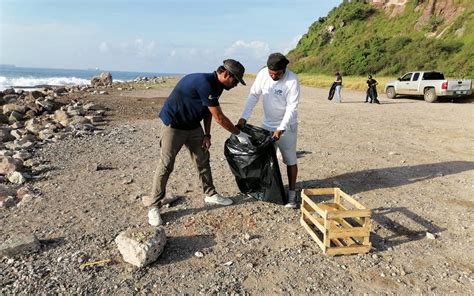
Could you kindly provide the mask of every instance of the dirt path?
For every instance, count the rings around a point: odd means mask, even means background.
[[[129,294],[133,293],[188,294],[334,294],[392,293],[403,294],[474,294],[473,214],[474,204],[474,103],[445,103],[428,104],[421,100],[404,99],[388,100],[382,95],[382,105],[363,104],[365,93],[343,90],[343,103],[338,105],[326,100],[326,90],[303,87],[299,116],[299,166],[298,189],[317,187],[339,187],[373,210],[372,252],[366,255],[326,257],[299,224],[300,211],[249,199],[240,195],[223,154],[223,144],[229,134],[213,122],[211,161],[216,187],[222,194],[233,197],[236,203],[229,207],[209,207],[204,204],[197,175],[185,150],[179,154],[168,188],[182,197],[180,202],[165,210],[163,216],[170,241],[157,263],[142,269],[135,269],[121,260],[113,240],[119,232],[133,226],[146,225],[146,213],[138,197],[148,192],[158,153],[159,123],[155,115],[170,89],[125,91],[113,91],[107,96],[85,96],[109,108],[110,121],[97,135],[64,140],[41,149],[36,156],[44,161],[43,178],[32,184],[42,192],[42,197],[22,206],[0,212],[1,224],[0,237],[4,239],[22,232],[34,232],[43,244],[39,253],[0,260],[2,293],[68,293]],[[224,113],[234,121],[239,118],[249,87],[239,87],[223,95],[221,102]],[[99,267],[79,269],[80,263],[112,258],[114,263]],[[260,124],[261,106],[255,110],[249,123]],[[425,238],[427,230],[437,236],[434,240]],[[204,253],[204,258],[194,257],[196,250]],[[287,185],[286,172],[282,169],[283,181]]]

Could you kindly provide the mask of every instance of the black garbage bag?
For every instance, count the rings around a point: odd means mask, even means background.
[[[260,200],[281,204],[287,203],[287,198],[285,194],[273,139],[270,132],[261,128],[248,124],[241,130],[250,136],[251,145],[243,144],[239,142],[235,135],[231,135],[225,142],[224,153],[232,172],[235,176],[238,187],[241,192]]]
[[[333,82],[329,91],[328,98],[328,100],[332,100],[334,96],[335,92],[335,91],[337,84],[336,82]]]

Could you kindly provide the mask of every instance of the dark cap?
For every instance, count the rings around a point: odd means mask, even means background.
[[[231,59],[227,59],[223,61],[223,67],[230,72],[233,76],[237,78],[237,79],[241,84],[246,85],[245,80],[244,82],[243,77],[245,70],[244,66],[239,62],[235,60]]]
[[[284,70],[289,63],[289,61],[283,54],[279,53],[273,53],[269,55],[267,62],[267,66],[270,70],[277,71]]]

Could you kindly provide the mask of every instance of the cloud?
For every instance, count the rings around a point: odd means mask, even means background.
[[[136,38],[135,40],[129,41],[125,41],[114,47],[114,49],[112,50],[124,55],[133,56],[144,58],[154,58],[158,55],[158,50],[154,41],[147,42],[140,38]]]
[[[270,53],[270,49],[268,44],[264,42],[260,41],[254,41],[246,42],[242,40],[237,40],[239,41],[234,42],[230,47],[225,50],[226,55],[230,57],[234,57],[244,59],[258,60],[265,59],[268,55]]]
[[[101,53],[105,53],[109,51],[109,48],[106,42],[104,41],[102,41],[99,45],[99,50]]]

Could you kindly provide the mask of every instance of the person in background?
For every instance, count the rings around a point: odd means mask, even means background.
[[[334,84],[335,82],[335,102],[337,103],[341,103],[342,99],[341,95],[342,81],[342,77],[340,73],[338,72],[336,72],[335,77],[336,75],[335,79]]]
[[[369,102],[369,97],[370,99],[370,103],[373,103],[380,104],[380,103],[377,97],[378,97],[376,86],[379,83],[374,79],[373,79],[372,75],[368,75],[368,79],[366,82],[368,86],[365,103]]]
[[[162,224],[159,208],[166,202],[166,187],[169,177],[173,170],[176,156],[184,145],[189,150],[192,160],[196,166],[203,188],[205,202],[210,204],[229,205],[234,202],[230,199],[222,196],[215,190],[209,161],[210,157],[209,149],[211,145],[211,124],[212,118],[226,130],[236,135],[239,141],[246,144],[250,143],[248,135],[238,129],[224,114],[219,104],[219,98],[224,90],[229,90],[235,87],[239,82],[245,86],[243,78],[245,68],[240,62],[228,58],[214,73],[197,73],[186,75],[180,80],[166,100],[159,114],[161,120],[163,124],[161,132],[160,147],[160,157],[153,181],[151,195],[143,197],[142,202],[148,209],[148,221],[150,225],[157,226]]]
[[[261,95],[262,96],[263,108],[263,120],[262,127],[271,132],[273,137],[277,139],[276,144],[282,155],[283,161],[287,167],[287,171],[289,186],[287,207],[296,208],[297,204],[296,193],[295,189],[298,170],[296,150],[297,138],[297,111],[300,95],[300,86],[297,76],[292,72],[287,69],[289,61],[282,53],[273,53],[268,56],[267,66],[259,71],[249,93],[246,104],[240,119],[237,124],[238,128],[243,128],[247,122]]]

